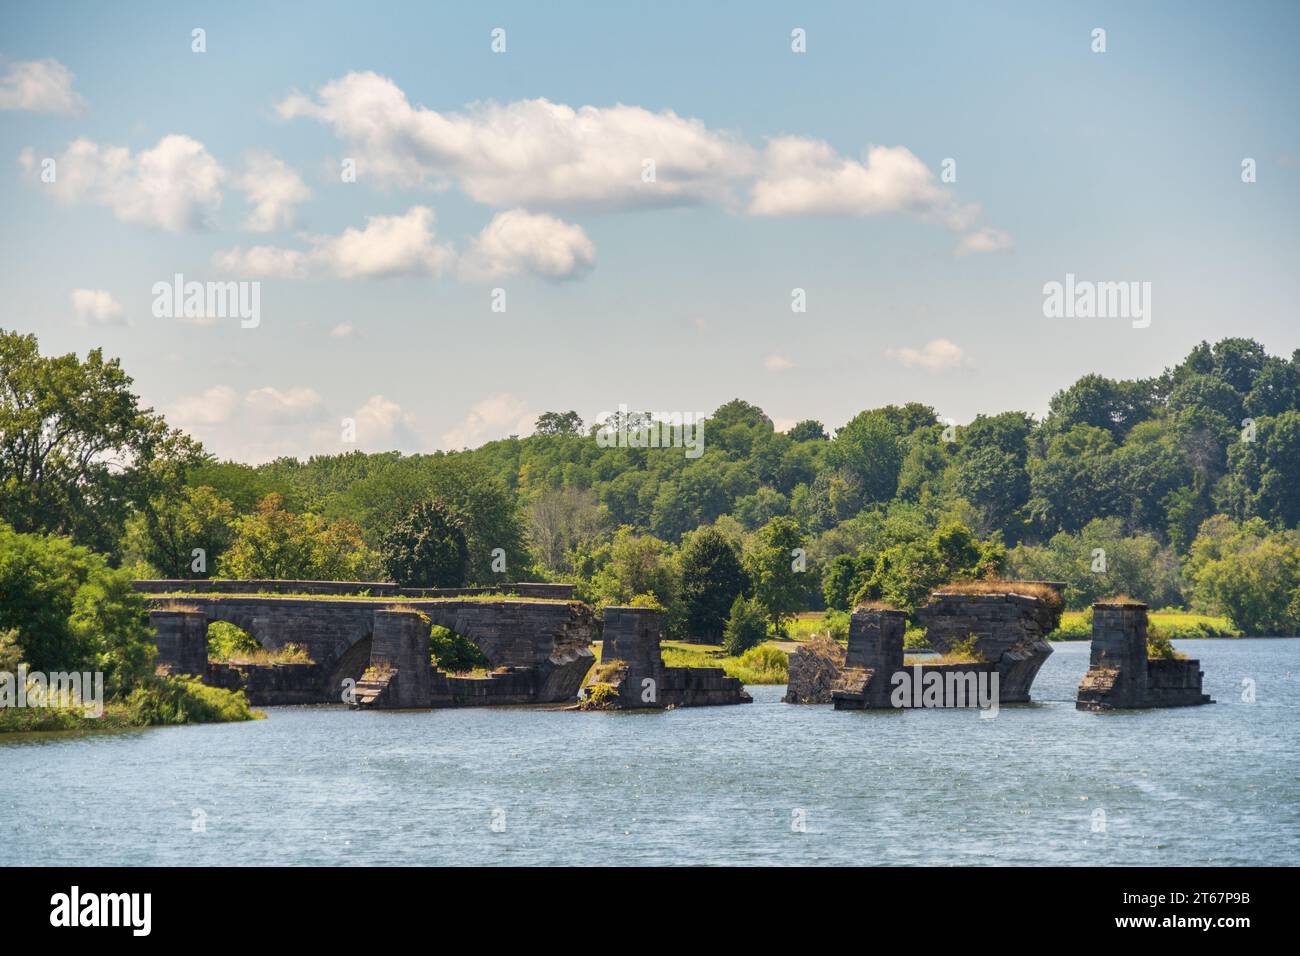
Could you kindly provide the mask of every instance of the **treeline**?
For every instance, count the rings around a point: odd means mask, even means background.
[[[778,628],[796,612],[878,598],[909,609],[947,580],[999,576],[1065,580],[1069,606],[1124,592],[1159,607],[1185,606],[1228,615],[1248,633],[1296,634],[1300,617],[1300,355],[1272,357],[1254,340],[1235,338],[1198,346],[1181,363],[1148,380],[1114,380],[1090,374],[1054,395],[1043,421],[1019,411],[979,416],[967,426],[945,426],[928,406],[913,403],[864,411],[832,431],[811,419],[779,433],[763,410],[737,398],[705,421],[703,455],[688,457],[681,448],[609,447],[574,412],[547,412],[531,437],[494,441],[474,450],[423,455],[349,453],[251,466],[211,460],[197,444],[136,404],[125,374],[103,356],[41,358],[31,337],[5,335],[0,517],[18,530],[66,534],[135,573],[169,576],[371,578],[442,584],[538,579],[571,580],[592,601],[657,603],[674,634],[715,639],[758,618]],[[76,414],[67,449],[11,437],[44,434]],[[11,374],[8,355],[22,352],[24,371]],[[127,465],[99,470],[106,454]]]

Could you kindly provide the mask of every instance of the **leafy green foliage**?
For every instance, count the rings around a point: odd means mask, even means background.
[[[391,580],[404,587],[459,587],[464,584],[468,568],[469,554],[462,520],[438,500],[419,503],[381,539],[380,558],[385,572]]]
[[[684,607],[687,631],[692,636],[711,642],[719,641],[735,598],[748,590],[749,582],[733,544],[722,532],[713,527],[705,527],[691,534],[683,545],[679,559],[681,584],[680,599]]]
[[[256,513],[235,520],[233,541],[218,563],[221,577],[244,579],[275,578],[321,580],[373,580],[378,572],[378,558],[366,544],[357,525],[345,519],[328,520],[309,512],[298,514],[285,510],[281,496],[274,492],[260,501]]]
[[[435,668],[450,673],[459,673],[491,667],[491,663],[478,646],[459,633],[438,625],[432,625],[430,636],[431,663]]]
[[[731,656],[739,656],[763,642],[767,633],[767,608],[757,599],[738,596],[733,603],[724,629],[723,646],[725,653]]]

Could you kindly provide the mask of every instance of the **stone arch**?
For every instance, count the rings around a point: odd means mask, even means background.
[[[236,662],[242,660],[244,652],[254,652],[265,648],[263,642],[254,634],[234,622],[209,617],[207,621],[208,659],[213,662]]]
[[[341,699],[346,680],[353,681],[352,687],[359,681],[370,663],[373,641],[372,630],[341,652],[326,671],[324,691],[335,700]]]

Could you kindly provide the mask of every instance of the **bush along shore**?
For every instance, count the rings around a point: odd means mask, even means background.
[[[57,732],[105,732],[157,726],[254,720],[263,717],[263,713],[252,708],[244,694],[203,685],[197,678],[156,676],[134,689],[123,699],[97,703],[84,699],[45,703],[40,701],[41,693],[36,683],[29,683],[23,696],[0,692],[0,733]]]

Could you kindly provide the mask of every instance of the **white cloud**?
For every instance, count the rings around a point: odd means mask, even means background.
[[[1005,250],[1013,246],[1013,242],[1009,234],[1004,231],[989,227],[984,227],[961,238],[954,253],[959,256]]]
[[[756,215],[835,215],[876,216],[890,214],[908,214],[955,229],[968,228],[978,214],[977,205],[961,205],[942,187],[928,167],[906,147],[869,146],[864,162],[842,157],[825,141],[793,136],[772,138],[763,154],[762,169],[754,188],[749,211]]]
[[[344,322],[336,325],[330,330],[329,335],[332,338],[350,338],[354,333],[354,328],[351,322]]]
[[[579,277],[594,266],[595,247],[582,228],[549,215],[531,214],[521,208],[497,214],[474,240],[460,263],[460,276],[473,280],[487,280],[522,272],[558,279]]]
[[[256,232],[267,232],[290,228],[296,223],[296,206],[310,198],[311,193],[299,174],[280,159],[264,153],[254,152],[246,158],[244,168],[235,182],[236,187],[244,192],[254,207],[244,223],[244,228]]]
[[[465,113],[443,113],[410,103],[405,93],[391,80],[370,71],[350,73],[319,88],[316,98],[294,93],[277,106],[283,118],[310,117],[327,124],[350,148],[361,177],[387,183],[444,187],[453,181],[473,199],[493,206],[595,204],[626,207],[726,200],[735,178],[748,172],[755,158],[752,148],[727,134],[708,129],[702,121],[628,105],[572,107],[540,99],[470,105]],[[654,182],[643,182],[644,160],[654,161]]]
[[[244,250],[238,247],[214,253],[213,264],[226,273],[245,276],[299,278],[314,276],[349,279],[412,275],[436,275],[441,273],[455,258],[451,248],[434,240],[434,210],[416,205],[402,215],[369,217],[363,230],[351,226],[338,236],[308,236],[309,250],[303,251],[271,246],[259,246]]]
[[[110,207],[119,220],[174,232],[205,226],[208,217],[219,208],[222,200],[221,186],[226,174],[218,162],[209,154],[203,144],[187,136],[174,134],[163,137],[154,148],[134,154],[125,147],[103,146],[83,137],[74,141],[56,161],[56,179],[41,186],[64,204],[88,203]],[[29,148],[20,155],[20,163],[31,173],[36,167],[35,153]]]
[[[199,395],[184,397],[172,406],[167,416],[172,423],[188,429],[197,426],[206,426],[217,425],[228,421],[238,405],[239,397],[234,389],[226,385],[215,385]]]
[[[273,387],[267,386],[248,392],[244,398],[244,405],[259,418],[282,423],[308,421],[319,418],[324,409],[321,397],[315,390],[305,387],[295,387],[282,391]]]
[[[359,448],[369,451],[382,451],[412,447],[418,441],[412,417],[401,409],[400,404],[381,395],[374,395],[352,414],[356,429],[356,441]]]
[[[8,64],[4,76],[0,78],[0,109],[74,114],[81,113],[85,108],[85,101],[73,88],[74,74],[56,59],[48,58],[40,61],[18,61]]]
[[[533,431],[537,415],[536,411],[531,411],[523,400],[508,393],[500,393],[488,397],[474,404],[461,425],[443,435],[443,442],[448,449],[476,447],[486,441],[503,438],[511,434],[526,435]]]
[[[961,367],[968,364],[964,351],[957,345],[949,340],[940,338],[932,340],[918,349],[908,347],[886,350],[886,356],[908,368],[919,367],[933,372]]]
[[[764,368],[769,371],[774,372],[778,372],[787,370],[793,367],[793,363],[787,358],[781,355],[775,354],[767,356],[764,360]]]
[[[71,294],[71,302],[78,319],[83,323],[101,325],[123,324],[123,308],[107,290],[74,289]]]

